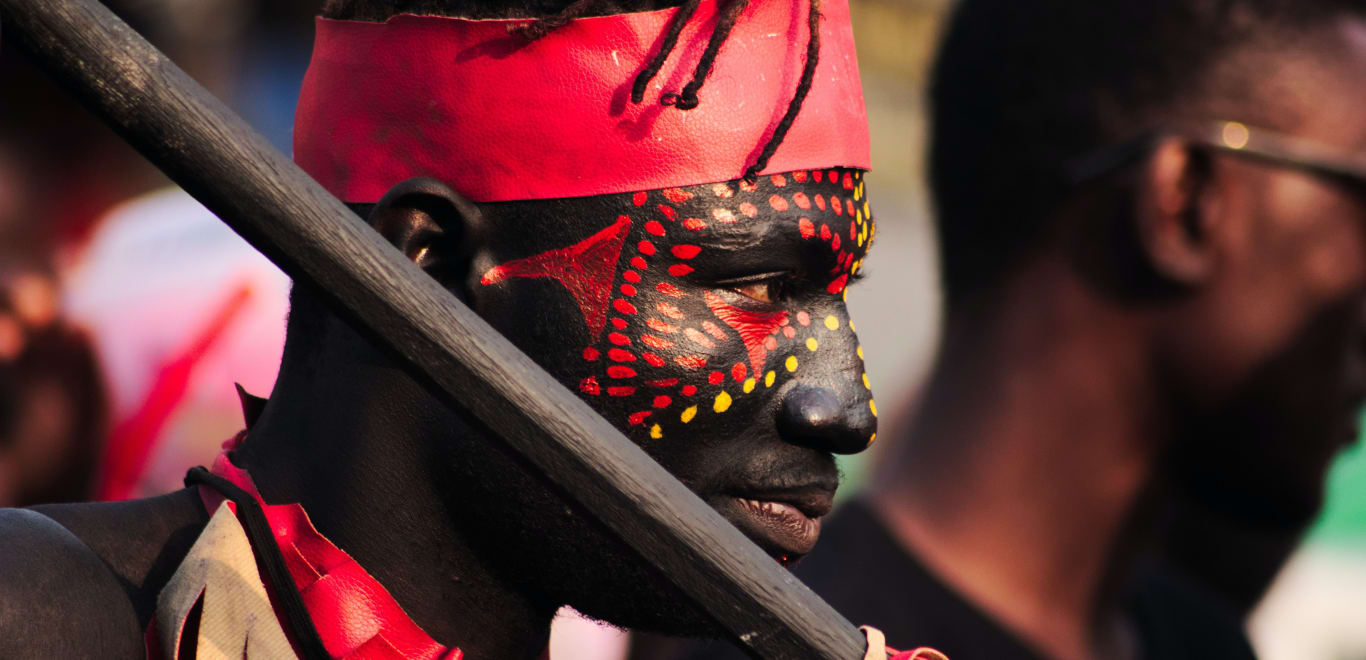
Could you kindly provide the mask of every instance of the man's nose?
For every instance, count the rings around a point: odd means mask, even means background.
[[[871,444],[877,428],[876,410],[865,387],[829,387],[813,384],[799,384],[787,392],[779,409],[777,423],[778,432],[785,441],[818,450],[839,454],[852,454],[864,450]]]

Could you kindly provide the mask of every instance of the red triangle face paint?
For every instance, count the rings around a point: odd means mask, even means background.
[[[571,293],[582,312],[591,337],[598,338],[605,324],[607,316],[607,302],[612,293],[612,283],[625,239],[631,227],[631,220],[623,215],[612,225],[576,244],[503,264],[486,271],[480,282],[485,286],[516,278],[549,278],[557,280]]]

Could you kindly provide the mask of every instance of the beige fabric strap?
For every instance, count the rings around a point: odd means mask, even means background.
[[[868,641],[867,650],[863,660],[888,660],[893,654],[887,650],[885,636],[880,630],[871,626],[861,626],[860,630],[864,633]],[[921,647],[911,651],[898,653],[895,658],[899,660],[949,660],[947,656],[936,650],[926,647]]]
[[[886,650],[885,635],[878,629],[871,626],[861,626],[860,630],[864,632],[868,640],[867,650],[863,660],[887,660],[888,654]]]
[[[275,614],[258,571],[254,554],[244,530],[225,501],[217,510],[159,597],[156,616],[161,645],[169,660],[177,660],[186,620],[198,601],[203,598],[195,660],[292,659],[297,658]]]

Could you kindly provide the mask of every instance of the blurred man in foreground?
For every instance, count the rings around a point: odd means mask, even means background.
[[[947,303],[946,343],[912,429],[881,473],[870,504],[832,527],[835,538],[883,530],[907,553],[903,576],[918,588],[881,581],[891,592],[924,593],[942,587],[944,608],[903,598],[901,608],[848,612],[965,657],[1151,658],[1244,656],[1249,653],[1237,627],[1165,571],[1135,571],[1134,557],[1155,541],[1159,509],[1178,496],[1229,517],[1274,529],[1302,529],[1320,507],[1324,475],[1333,455],[1355,436],[1354,420],[1366,386],[1366,159],[1366,75],[1366,4],[1250,0],[1216,3],[967,0],[954,17],[935,72],[932,180],[938,209]],[[824,561],[814,557],[808,576],[823,583]]]
[[[1294,0],[1156,1],[966,0],[956,10],[934,72],[931,176],[938,209],[947,310],[944,346],[912,427],[899,432],[869,498],[835,514],[822,545],[797,571],[846,616],[937,647],[955,658],[1238,658],[1252,655],[1234,614],[1174,574],[1138,560],[1159,542],[1165,510],[1175,501],[1198,502],[1209,514],[1292,539],[1318,511],[1328,462],[1355,435],[1354,422],[1366,383],[1366,120],[1366,2]]]

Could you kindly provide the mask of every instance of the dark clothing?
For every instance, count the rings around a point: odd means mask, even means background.
[[[947,654],[953,660],[1044,660],[1043,656],[954,592],[912,557],[895,539],[865,503],[856,501],[844,505],[826,524],[816,549],[795,569],[800,578],[854,624],[878,627],[886,634],[888,645],[896,648],[933,647]],[[1162,571],[1144,569],[1128,601],[1138,626],[1142,657],[1151,660],[1242,660],[1256,658],[1237,620],[1216,601]],[[739,651],[716,642],[687,656],[693,660],[743,659]]]

